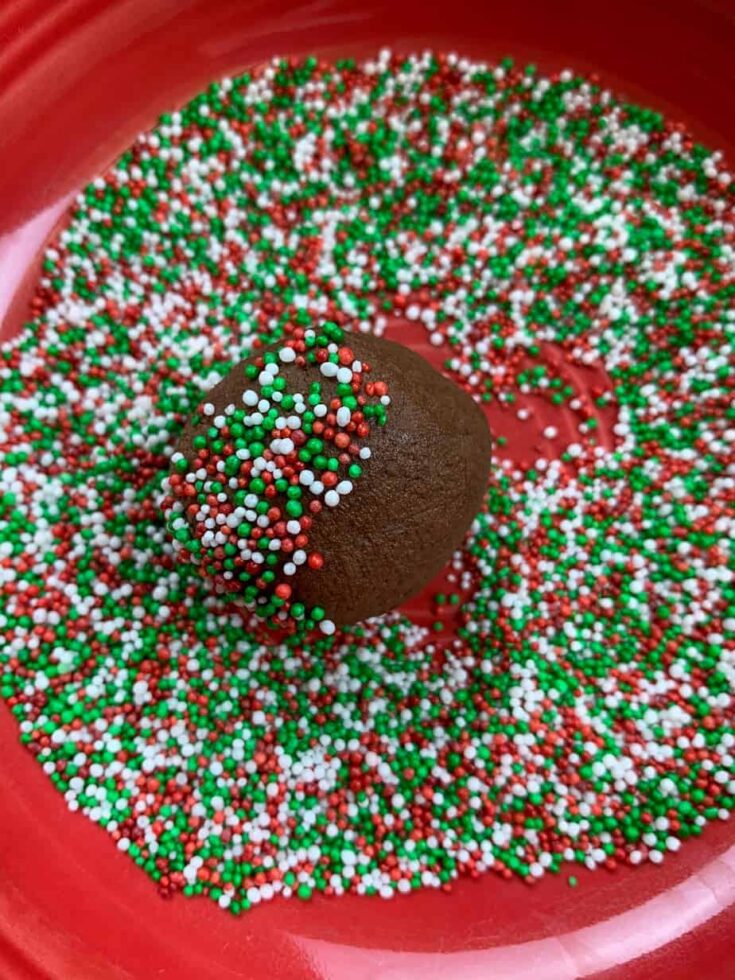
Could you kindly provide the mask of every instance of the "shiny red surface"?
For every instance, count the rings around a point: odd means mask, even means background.
[[[145,875],[115,849],[104,832],[71,812],[32,759],[19,745],[14,721],[0,706],[0,979],[65,980],[276,978],[493,980],[507,977],[558,980],[581,976],[634,979],[735,978],[735,834],[732,823],[712,827],[661,865],[631,871],[580,873],[574,890],[562,875],[533,886],[488,877],[459,883],[450,895],[426,891],[390,901],[354,898],[276,902],[235,920],[205,900],[161,900]],[[614,4],[570,2],[472,2],[457,0],[445,5],[406,0],[309,0],[303,3],[251,0],[1,0],[0,5],[0,308],[5,336],[17,328],[25,313],[40,248],[73,192],[114,158],[138,130],[212,79],[279,53],[363,54],[385,44],[406,50],[435,45],[490,59],[509,53],[549,69],[567,66],[595,72],[620,91],[686,122],[700,139],[735,156],[735,4],[732,0],[619,0]],[[530,428],[520,454],[536,439]]]

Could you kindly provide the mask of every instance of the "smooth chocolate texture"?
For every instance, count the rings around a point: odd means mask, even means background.
[[[456,383],[435,371],[422,357],[404,346],[371,335],[350,333],[345,340],[357,358],[371,365],[370,380],[387,382],[391,399],[384,427],[373,423],[369,436],[358,444],[370,446],[372,457],[361,463],[363,472],[354,482],[354,489],[333,508],[325,507],[314,518],[307,551],[318,550],[324,557],[324,568],[315,571],[304,565],[288,580],[293,588],[293,599],[311,607],[320,605],[337,625],[347,625],[391,610],[419,591],[440,571],[460,543],[481,506],[489,475],[491,440],[484,413]],[[241,362],[203,398],[221,412],[230,404],[242,405],[241,394],[249,385],[242,370],[247,361]],[[289,391],[306,393],[311,382],[320,379],[326,396],[331,394],[335,384],[321,375],[317,366],[280,365],[280,372],[287,379]],[[190,460],[195,456],[191,441],[200,429],[188,423],[176,448]],[[303,501],[314,499],[306,490]]]

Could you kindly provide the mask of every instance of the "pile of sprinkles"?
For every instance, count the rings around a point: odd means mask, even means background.
[[[731,178],[720,155],[695,144],[686,131],[568,71],[546,76],[504,61],[492,67],[450,54],[405,57],[383,52],[367,63],[282,60],[210,87],[181,110],[168,114],[79,196],[66,226],[47,250],[29,324],[0,354],[0,692],[18,721],[21,738],[71,807],[98,824],[168,893],[206,894],[234,914],[277,895],[397,894],[488,871],[533,881],[571,861],[592,868],[660,861],[711,821],[727,819],[735,804],[732,688],[735,680],[735,232]],[[450,609],[458,626],[445,638],[395,612],[349,629],[262,643],[228,601],[178,558],[161,512],[173,447],[188,415],[236,360],[288,337],[287,327],[377,330],[396,312],[423,325],[432,344],[447,348],[446,370],[480,400],[509,407],[526,391],[580,412],[578,436],[553,459],[516,464],[496,452],[497,478],[451,570],[451,593],[437,598],[439,618]],[[613,447],[596,438],[592,403],[551,377],[542,354],[552,344],[571,365],[603,365],[617,409]]]
[[[164,480],[164,512],[176,552],[212,579],[219,590],[236,594],[261,617],[282,628],[318,629],[330,636],[336,628],[321,606],[310,608],[292,600],[292,578],[304,563],[317,572],[324,567],[324,556],[317,550],[306,551],[312,522],[324,507],[334,508],[351,492],[372,449],[360,443],[369,436],[371,423],[385,425],[390,398],[386,382],[366,380],[372,366],[359,360],[345,342],[345,331],[330,321],[316,329],[285,326],[286,342],[234,369],[242,374],[245,386],[238,403],[228,403],[219,414],[212,401],[205,401],[193,419],[192,459],[178,450],[172,454],[173,473]],[[291,391],[280,367],[290,365],[298,370],[301,385],[316,373],[306,392]]]

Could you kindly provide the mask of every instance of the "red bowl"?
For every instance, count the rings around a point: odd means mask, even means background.
[[[631,871],[578,873],[579,886],[570,890],[564,877],[550,877],[533,887],[492,877],[458,883],[451,895],[427,891],[385,902],[355,897],[274,903],[235,919],[203,900],[161,900],[148,878],[112,846],[103,830],[67,811],[61,797],[20,745],[10,713],[0,705],[0,976],[5,980],[46,977],[74,980],[126,978],[365,978],[568,978],[586,976],[639,978],[735,977],[735,834],[730,824],[715,825],[663,864]],[[0,311],[7,337],[24,317],[41,247],[74,192],[112,159],[163,110],[186,99],[209,81],[280,53],[359,56],[386,44],[398,49],[445,48],[490,60],[508,54],[547,69],[569,67],[592,72],[633,100],[648,104],[687,124],[699,139],[735,157],[735,10],[732,0],[620,0],[604,15],[596,3],[538,1],[505,5],[457,0],[446,7],[409,0],[311,0],[302,4],[259,0],[38,0],[7,0],[0,8]]]

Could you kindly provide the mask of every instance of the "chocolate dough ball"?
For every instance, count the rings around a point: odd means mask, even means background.
[[[185,427],[173,457],[170,492],[164,505],[173,538],[183,557],[194,562],[221,587],[237,593],[264,616],[282,625],[300,619],[307,627],[319,622],[324,632],[386,612],[418,592],[446,563],[482,505],[490,465],[491,439],[483,413],[470,396],[407,347],[370,335],[346,333],[330,323],[314,330],[299,330],[237,365],[206,396]]]

